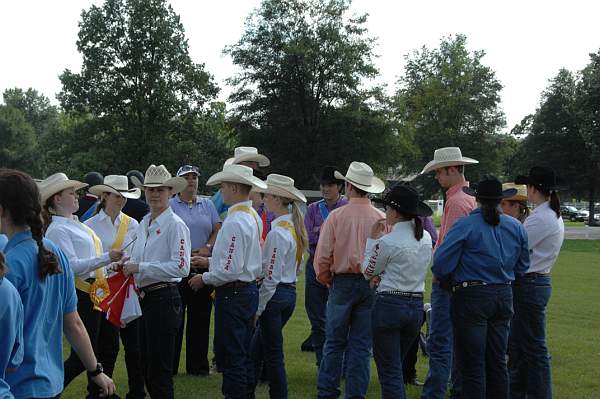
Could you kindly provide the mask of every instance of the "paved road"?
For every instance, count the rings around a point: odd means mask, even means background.
[[[567,226],[565,229],[565,239],[600,239],[600,226],[589,227],[589,226],[580,227],[576,227]]]

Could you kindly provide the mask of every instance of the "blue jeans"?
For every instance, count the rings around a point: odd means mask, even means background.
[[[373,345],[373,350],[379,378],[382,388],[382,399],[402,399],[406,398],[403,374],[403,360],[406,354],[416,339],[422,322],[423,314],[423,299],[383,294],[377,294],[372,313]]]
[[[227,398],[242,398],[253,397],[254,387],[254,369],[250,356],[251,341],[254,329],[253,322],[258,306],[258,288],[254,283],[243,287],[216,287],[215,292],[215,336],[220,336],[218,343],[219,347],[215,350],[219,359],[219,366],[223,370],[222,393]]]
[[[507,399],[509,390],[508,371],[506,361],[510,321],[513,315],[512,296],[512,290],[510,284],[496,284],[498,285],[477,286],[458,289],[452,296],[451,312],[455,338],[458,365],[462,372],[461,398],[476,399]]]
[[[308,318],[311,324],[311,330],[312,340],[315,351],[317,366],[321,363],[323,346],[325,339],[325,329],[326,311],[328,296],[328,288],[317,281],[313,263],[313,259],[311,256],[306,264],[305,277],[306,275],[305,294],[305,306]]]
[[[370,373],[370,352],[372,344],[371,313],[374,295],[368,281],[360,274],[352,275],[335,275],[330,289],[326,317],[326,338],[323,350],[323,358],[320,365],[317,384],[318,398],[338,398],[341,392],[339,388],[344,352],[347,346],[346,354],[347,358],[346,398],[364,398],[368,389]]]
[[[271,399],[288,398],[287,379],[284,361],[283,342],[283,337],[282,330],[294,311],[296,300],[296,295],[295,288],[280,285],[276,289],[275,293],[269,301],[259,320],[259,325],[260,333],[254,336],[262,341],[255,340],[253,343],[253,352],[258,352],[258,346],[262,344],[262,355],[266,364],[269,383],[269,394]]]
[[[447,388],[452,364],[453,343],[452,324],[450,316],[450,295],[448,291],[441,287],[438,282],[432,283],[431,300],[431,314],[429,335],[427,346],[429,354],[429,369],[422,392],[421,399],[444,399]]]
[[[546,343],[545,324],[545,311],[551,295],[551,281],[550,276],[541,276],[537,277],[518,277],[513,286],[514,304],[514,315],[511,326],[511,354],[517,358],[515,362],[511,362],[511,368],[510,373],[511,397],[516,399],[528,397],[539,399],[552,398],[550,357]]]

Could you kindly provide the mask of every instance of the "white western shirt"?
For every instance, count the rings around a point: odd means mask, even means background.
[[[377,240],[367,239],[363,263],[360,268],[367,280],[375,276],[380,276],[381,280],[376,292],[397,290],[405,292],[423,292],[427,270],[432,258],[432,240],[428,232],[424,230],[422,239],[417,241],[414,235],[414,221],[397,222],[390,232]]]
[[[54,215],[45,235],[50,240],[54,243],[64,252],[75,275],[83,279],[95,278],[95,270],[110,263],[109,253],[103,251],[101,246],[102,255],[97,256],[94,240],[85,226],[75,218],[71,219]]]
[[[108,250],[112,249],[113,244],[116,239],[117,233],[124,215],[121,211],[113,223],[111,217],[104,212],[104,210],[100,210],[100,212],[87,220],[84,223],[94,231],[101,240],[103,248]],[[130,218],[128,228],[121,247],[127,246],[136,236],[136,231],[139,224],[135,219]]]
[[[169,207],[150,223],[151,214],[147,214],[139,225],[136,232],[137,238],[131,249],[131,262],[139,263],[139,270],[135,277],[137,285],[142,288],[155,283],[168,282],[178,282],[189,274],[190,268],[191,243],[189,229],[181,219]]]
[[[295,283],[297,279],[296,276],[297,265],[296,256],[296,242],[289,230],[276,224],[284,220],[293,226],[291,215],[287,214],[279,217],[272,221],[271,226],[271,231],[267,234],[262,253],[262,262],[264,277],[259,292],[259,303],[257,315],[261,315],[267,304],[274,294],[279,283]]]
[[[545,274],[550,272],[557,258],[564,239],[564,223],[562,217],[557,218],[556,214],[550,207],[548,202],[544,202],[536,207],[525,221],[523,225],[528,235],[528,240],[530,256],[530,266],[526,273],[541,273]]]
[[[212,257],[209,258],[209,271],[202,274],[202,279],[207,285],[218,286],[239,280],[246,282],[253,282],[260,276],[262,269],[262,260],[260,242],[260,236],[262,232],[262,224],[258,215],[252,206],[252,201],[245,201],[231,206],[221,228],[218,233],[212,252]],[[238,206],[244,206],[250,209],[251,214],[242,211],[230,212]]]

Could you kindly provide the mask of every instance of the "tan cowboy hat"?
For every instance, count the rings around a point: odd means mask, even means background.
[[[248,185],[256,188],[263,189],[267,189],[267,184],[258,178],[254,176],[252,168],[242,165],[231,164],[223,166],[223,170],[211,176],[208,180],[206,184],[208,186],[216,185],[225,182],[238,183]]]
[[[256,192],[266,193],[306,203],[306,198],[301,191],[294,187],[294,180],[290,177],[278,174],[269,174],[265,182],[268,188],[264,189],[256,188],[252,190]]]
[[[187,181],[182,177],[173,177],[164,165],[156,166],[153,164],[148,167],[145,174],[143,183],[135,176],[131,176],[131,179],[135,186],[139,188],[156,187],[168,187],[172,189],[172,194],[176,194],[184,190],[187,185]]]
[[[385,183],[374,175],[372,168],[366,163],[355,161],[351,163],[345,176],[336,170],[333,176],[337,179],[343,180],[364,191],[371,193],[382,193],[385,189]]]
[[[449,166],[465,165],[470,164],[475,164],[479,163],[477,160],[470,158],[462,156],[461,151],[459,147],[443,147],[445,148],[436,149],[434,153],[434,159],[427,164],[422,171],[421,174],[427,173],[436,169]]]
[[[38,187],[40,192],[42,203],[45,203],[49,198],[58,193],[66,189],[71,188],[78,190],[84,188],[88,186],[88,184],[75,180],[71,180],[63,173],[56,173],[38,182]]]
[[[512,189],[516,189],[517,193],[513,196],[508,198],[504,198],[507,200],[514,201],[523,201],[527,202],[528,201],[527,192],[527,187],[528,186],[519,184],[511,183],[505,183],[501,186],[503,190]]]
[[[257,162],[260,167],[265,167],[270,165],[270,161],[265,155],[259,154],[257,148],[241,146],[234,149],[234,157],[230,158],[225,161],[225,165],[238,164],[242,162]]]
[[[129,189],[128,186],[128,180],[127,176],[121,175],[109,175],[104,177],[103,184],[90,187],[88,191],[94,195],[99,196],[103,193],[112,193],[130,199],[137,199],[141,196],[141,191],[139,188]]]

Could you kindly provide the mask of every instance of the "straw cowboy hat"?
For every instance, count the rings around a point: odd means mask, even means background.
[[[374,175],[372,168],[366,163],[355,161],[351,163],[345,176],[336,170],[333,176],[337,179],[343,180],[364,191],[370,193],[382,193],[385,189],[385,183]]]
[[[130,199],[138,199],[141,194],[141,190],[138,188],[129,189],[127,176],[121,175],[109,175],[104,178],[103,184],[93,186],[89,188],[89,192],[94,195],[99,196],[103,193],[112,193]]]
[[[242,162],[257,162],[260,167],[265,167],[270,165],[270,161],[265,155],[259,154],[257,148],[253,147],[248,147],[242,146],[234,148],[234,157],[227,159],[225,162],[226,165],[238,164]]]
[[[88,184],[75,180],[71,180],[63,173],[56,173],[44,179],[37,183],[40,192],[42,203],[45,203],[49,198],[58,193],[66,189],[71,188],[78,190],[84,188],[88,186]]]
[[[424,217],[431,216],[433,212],[431,208],[422,201],[419,200],[419,195],[415,189],[406,185],[399,184],[394,187],[382,198],[376,198],[372,200],[373,202],[380,203],[393,208],[405,215],[411,215]]]
[[[443,147],[445,148],[436,149],[434,153],[434,159],[425,165],[421,173],[421,175],[440,168],[449,166],[466,165],[471,164],[475,164],[479,163],[477,160],[470,158],[462,156],[461,151],[459,147]]]
[[[238,183],[248,185],[256,188],[263,189],[267,189],[267,184],[260,179],[254,176],[252,168],[243,165],[231,164],[227,164],[223,166],[223,170],[211,176],[208,180],[206,184],[208,186],[216,185],[225,182]]]
[[[463,192],[471,196],[483,199],[506,199],[515,196],[517,193],[517,189],[511,188],[504,190],[501,181],[494,176],[488,175],[483,177],[481,181],[474,186],[474,188],[470,187],[462,187]]]
[[[290,177],[278,174],[269,174],[265,182],[267,186],[266,190],[258,188],[253,190],[254,191],[278,196],[306,203],[306,198],[301,191],[294,187],[294,180]]]
[[[135,176],[131,176],[131,179],[135,186],[139,188],[168,187],[172,189],[172,194],[176,194],[184,190],[187,185],[187,181],[181,177],[173,177],[163,164],[158,166],[153,164],[148,167],[145,174],[143,183]]]
[[[503,190],[512,189],[516,189],[517,193],[513,196],[508,198],[504,198],[507,200],[516,201],[528,201],[526,185],[511,183],[504,183],[502,186]]]

